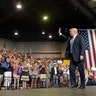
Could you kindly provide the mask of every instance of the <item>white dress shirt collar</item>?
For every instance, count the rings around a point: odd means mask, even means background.
[[[72,37],[75,39],[78,34],[76,34]]]

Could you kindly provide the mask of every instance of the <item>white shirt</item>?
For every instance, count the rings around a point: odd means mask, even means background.
[[[54,67],[54,72],[55,76],[57,73],[57,69],[58,68]]]
[[[71,45],[70,49],[70,53],[72,53],[73,44],[75,39],[78,34],[75,34],[71,40],[70,41],[70,47]]]
[[[74,40],[78,34],[75,34],[72,39],[73,39],[73,42]]]

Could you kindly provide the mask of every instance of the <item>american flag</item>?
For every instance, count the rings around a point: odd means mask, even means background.
[[[95,67],[96,69],[96,29],[79,29],[78,32],[84,39],[85,43],[85,55],[86,59],[85,64],[85,68],[90,69],[93,67]]]

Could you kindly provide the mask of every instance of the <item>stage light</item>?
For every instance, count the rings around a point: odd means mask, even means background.
[[[22,7],[22,5],[19,1],[16,6],[17,9],[21,9]]]

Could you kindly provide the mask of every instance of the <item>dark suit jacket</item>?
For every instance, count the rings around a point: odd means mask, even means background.
[[[85,58],[85,43],[84,38],[80,35],[78,34],[74,40],[72,51],[73,53],[72,52],[73,58],[73,60],[76,62],[80,62],[80,55],[84,56]],[[65,54],[65,56],[66,58],[70,58],[70,43],[71,37],[68,39],[66,51]],[[66,39],[69,38],[64,35],[61,36],[66,37]]]
[[[53,77],[54,74],[55,76],[54,66],[51,70],[51,76]],[[59,74],[58,67],[57,69],[57,76]]]

